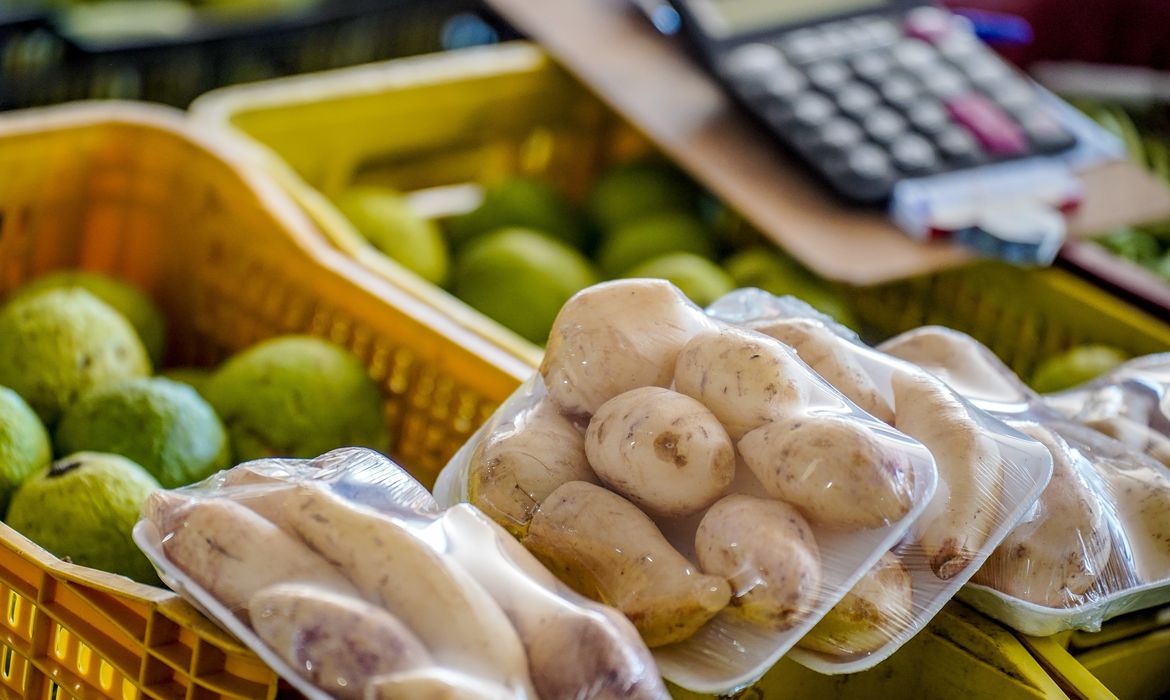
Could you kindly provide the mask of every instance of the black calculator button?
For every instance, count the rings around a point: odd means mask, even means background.
[[[947,113],[937,102],[930,100],[923,100],[911,106],[906,112],[907,118],[912,126],[925,134],[932,135],[942,132],[951,126],[951,120]]]
[[[855,55],[850,61],[850,65],[855,74],[864,80],[876,84],[890,74],[894,67],[892,59],[886,50],[874,50]]]
[[[985,85],[985,90],[993,100],[1009,111],[1015,112],[1020,111],[1025,111],[1031,108],[1039,106],[1039,93],[1031,84],[1022,79],[1013,76],[996,83]]]
[[[787,63],[776,48],[767,44],[757,43],[752,43],[739,46],[729,52],[719,63],[719,67],[723,74],[735,80],[756,80],[766,76],[774,70],[787,67]]]
[[[819,93],[805,92],[796,97],[789,103],[773,110],[776,120],[782,125],[789,124],[807,128],[816,128],[825,122],[835,114],[835,107],[829,99]]]
[[[938,164],[938,159],[934,149],[923,137],[913,134],[905,134],[894,141],[889,147],[895,166],[902,172],[914,174],[926,173],[934,169]]]
[[[801,29],[785,34],[779,41],[779,47],[789,58],[796,62],[803,62],[814,59],[823,53],[819,34],[816,30],[808,29]]]
[[[866,200],[876,200],[887,196],[892,186],[896,175],[888,155],[877,147],[867,144],[862,144],[841,157],[825,160],[825,172],[836,185],[857,199]]]
[[[970,86],[960,73],[950,68],[940,65],[922,72],[919,77],[926,89],[938,98],[944,99],[959,95],[970,90]]]
[[[864,143],[864,137],[859,127],[848,119],[837,117],[831,119],[818,127],[801,127],[789,130],[789,137],[797,150],[816,160],[845,156],[853,149]]]
[[[888,144],[907,131],[907,125],[904,119],[897,113],[887,108],[879,107],[871,111],[863,120],[863,126],[867,134],[874,140],[883,144]]]
[[[847,119],[839,117],[826,122],[818,131],[819,140],[818,147],[825,152],[834,153],[847,153],[863,143],[864,136],[860,128],[853,122]]]
[[[848,51],[853,52],[874,48],[879,45],[874,36],[868,29],[868,23],[863,20],[851,20],[849,21],[840,23],[841,26],[839,30],[848,42]]]
[[[780,100],[787,101],[799,94],[806,88],[807,84],[801,73],[788,67],[781,67],[755,80],[734,83],[741,96],[751,102]]]
[[[856,118],[862,118],[871,110],[879,104],[880,99],[876,92],[868,86],[856,81],[843,85],[836,93],[837,104],[842,111]]]
[[[896,45],[892,50],[896,61],[903,68],[915,72],[937,63],[939,57],[926,43],[915,40],[905,40]]]
[[[983,160],[982,150],[974,138],[965,130],[959,127],[951,126],[935,135],[933,139],[935,147],[940,155],[947,163],[958,166],[967,166],[977,164]]]
[[[887,78],[880,83],[878,89],[884,101],[900,110],[907,109],[920,99],[921,93],[917,85],[907,77],[902,75],[894,75]]]
[[[831,55],[835,56],[847,53],[854,49],[851,43],[851,37],[846,24],[840,22],[822,26],[819,36],[821,55],[826,56]]]
[[[807,72],[809,80],[812,84],[825,91],[830,92],[835,90],[850,80],[850,73],[842,63],[832,60],[822,60],[808,67]]]
[[[998,59],[987,52],[981,55],[974,56],[960,63],[959,67],[972,82],[987,90],[993,89],[1004,82],[1015,78],[1011,70]]]
[[[863,46],[880,47],[892,44],[900,39],[901,33],[896,25],[885,18],[877,17],[867,17],[853,20],[854,31],[859,35],[866,38],[865,42],[858,42]]]

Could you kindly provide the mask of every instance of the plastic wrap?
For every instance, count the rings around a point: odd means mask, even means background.
[[[1113,395],[1108,378],[1064,394],[1042,398],[1026,386],[988,349],[964,334],[944,328],[926,327],[893,338],[881,348],[936,373],[981,408],[1018,426],[1044,443],[1055,459],[1054,477],[1034,508],[960,596],[986,613],[1027,634],[1045,635],[1072,628],[1097,631],[1104,619],[1170,601],[1170,534],[1162,529],[1170,525],[1170,469],[1143,452],[1151,445],[1148,437],[1126,444],[1090,427],[1103,399]],[[1127,378],[1117,385],[1123,397],[1134,368],[1154,368],[1165,361],[1162,355],[1131,362],[1111,376]],[[1128,409],[1116,411],[1137,423],[1137,400]],[[1146,426],[1161,424],[1148,411],[1143,419]]]
[[[1143,452],[1170,468],[1170,353],[1142,357],[1128,362],[1093,381],[1071,390],[1044,396],[1045,403],[1069,419],[1083,424],[1119,441],[1130,449]]]
[[[167,584],[233,633],[306,697],[375,699],[437,697],[477,700],[595,700],[620,698],[664,700],[668,696],[652,657],[631,624],[615,611],[569,591],[507,533],[466,503],[441,512],[429,493],[393,462],[371,450],[345,447],[313,460],[262,460],[243,464],[190,487],[154,493],[134,531],[135,539]]]
[[[997,546],[1032,507],[1052,473],[1052,460],[1041,444],[982,411],[922,369],[863,345],[856,335],[792,297],[775,297],[759,290],[747,289],[731,293],[707,308],[711,317],[757,329],[791,344],[808,364],[855,402],[925,444],[933,452],[939,475],[939,486],[930,504],[906,537],[877,563],[819,625],[804,637],[790,656],[800,663],[823,673],[850,673],[870,668],[889,656],[913,636],[973,577]]]
[[[524,384],[446,466],[435,487],[436,497],[442,505],[470,501],[507,528],[569,585],[624,612],[639,627],[666,678],[695,692],[726,693],[753,682],[794,646],[909,529],[935,493],[937,474],[927,448],[865,412],[813,372],[790,348],[770,337],[710,319],[667,282],[630,279],[594,286],[571,299],[559,314],[540,373]]]

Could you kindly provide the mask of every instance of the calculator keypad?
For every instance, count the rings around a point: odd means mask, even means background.
[[[737,46],[725,55],[718,68],[740,98],[847,196],[867,202],[886,198],[899,178],[933,174],[1026,155],[1057,152],[1075,145],[1075,140],[1044,101],[1036,87],[1003,62],[943,10],[919,6],[898,22],[882,15],[852,18],[786,32],[772,43],[758,42]]]

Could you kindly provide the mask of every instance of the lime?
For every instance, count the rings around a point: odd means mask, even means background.
[[[126,576],[143,583],[158,584],[158,578],[152,566],[133,541],[131,534],[146,498],[160,486],[142,467],[120,456],[96,453],[79,453],[61,459],[26,480],[13,496],[6,520],[7,524],[58,557],[83,565]]]
[[[158,376],[188,385],[193,388],[202,395],[206,396],[206,388],[213,375],[213,370],[201,367],[173,367],[159,371]]]
[[[839,323],[854,329],[858,328],[857,320],[846,301],[836,292],[830,284],[812,274],[791,258],[775,250],[759,246],[739,251],[724,261],[724,267],[738,287],[755,287],[777,296],[789,295],[801,299],[817,310],[833,318]]]
[[[215,374],[206,389],[208,399],[227,428],[235,458],[242,461],[270,457],[312,458],[342,446],[358,446],[387,451],[388,442],[382,410],[381,392],[359,359],[340,347],[319,339],[305,336],[284,336],[265,341],[229,359]]]
[[[126,282],[96,273],[77,270],[67,270],[51,273],[36,279],[20,287],[13,296],[13,300],[50,290],[65,288],[80,288],[89,292],[121,314],[134,327],[154,366],[161,364],[165,353],[166,322],[165,317],[149,296],[136,287]]]
[[[575,250],[538,233],[522,229],[503,229],[484,236],[467,246],[458,258],[454,280],[454,292],[463,301],[534,343],[544,344],[557,314],[562,306],[573,294],[597,281],[596,275],[587,259]]]
[[[708,258],[715,255],[715,243],[710,232],[704,224],[692,215],[676,212],[662,212],[639,218],[618,227],[607,235],[598,250],[597,258],[599,267],[610,277],[617,277],[636,265],[656,257],[673,252],[687,252]]]
[[[14,491],[28,476],[47,465],[52,459],[51,443],[47,432],[30,406],[15,392],[5,387],[0,387],[0,513],[4,512]]]
[[[1047,359],[1038,366],[1033,376],[1031,384],[1036,391],[1042,393],[1051,393],[1074,387],[1091,380],[1129,359],[1127,354],[1117,348],[1104,345],[1095,344],[1076,346],[1065,352]]]
[[[581,216],[572,204],[557,190],[548,184],[529,177],[513,177],[485,189],[483,201],[478,208],[449,222],[447,227],[452,245],[457,248],[484,234],[503,228],[523,228],[542,233],[579,250],[585,250],[590,244],[590,233]]]
[[[51,425],[58,420],[62,412],[90,390],[132,378],[149,375],[151,368],[149,358],[133,328],[119,313],[87,291],[77,288],[52,290],[14,300],[0,309],[0,384],[12,388],[28,402],[46,424]]]
[[[734,289],[734,282],[719,266],[707,259],[690,253],[672,253],[649,261],[630,269],[625,276],[632,278],[659,278],[668,280],[676,286],[695,303],[705,307],[723,295]]]
[[[90,451],[118,454],[134,461],[151,473],[164,488],[174,488],[192,483],[230,466],[230,450],[225,429],[211,406],[190,386],[163,378],[142,378],[98,388],[86,394],[65,412],[57,428],[56,441],[59,453]]]
[[[699,190],[685,175],[667,162],[656,159],[646,159],[615,165],[601,174],[586,197],[586,208],[594,223],[604,231],[609,231],[646,215],[671,211],[697,215]]]
[[[336,199],[336,205],[363,237],[384,254],[428,281],[441,286],[446,283],[449,265],[447,248],[441,231],[436,223],[413,213],[402,195],[386,188],[363,186],[347,190]]]

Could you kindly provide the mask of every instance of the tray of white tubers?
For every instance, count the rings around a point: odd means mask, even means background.
[[[861,343],[856,335],[792,297],[778,298],[758,290],[742,289],[725,296],[708,308],[711,317],[757,330],[791,345],[808,364],[852,401],[892,426],[923,443],[934,455],[940,483],[929,505],[907,536],[882,558],[799,644],[790,654],[795,661],[824,673],[849,673],[867,669],[889,656],[921,629],[969,581],[1034,504],[1052,475],[1052,459],[1042,444],[985,413],[939,379],[911,363],[884,354]]]
[[[865,412],[814,372],[791,348],[768,335],[711,318],[666,281],[634,279],[607,282],[584,290],[565,303],[554,325],[540,371],[522,386],[451,460],[436,482],[435,496],[442,505],[471,502],[512,534],[569,587],[624,612],[638,630],[666,679],[696,692],[727,693],[752,683],[796,644],[908,534],[935,494],[937,474],[931,451],[918,440]]]
[[[1046,395],[1043,402],[1062,415],[1117,440],[1132,450],[1144,453],[1170,468],[1170,352],[1135,358],[1084,384],[1059,393]]]
[[[632,624],[614,610],[569,591],[504,530],[466,503],[442,511],[427,490],[386,457],[363,448],[344,448],[311,460],[262,460],[247,462],[192,486],[152,494],[135,529],[135,540],[155,565],[162,580],[235,635],[310,700],[381,700],[432,697],[472,700],[665,700],[669,697],[652,658]]]
[[[1170,540],[1165,529],[1170,521],[1170,470],[1160,457],[1170,431],[1164,401],[1170,356],[1154,355],[1132,361],[1085,387],[1046,397],[1033,392],[987,348],[969,336],[946,328],[924,327],[888,340],[880,349],[930,370],[979,406],[1034,437],[1051,452],[1054,462],[1053,477],[1033,510],[1004,541],[962,594],[966,601],[991,616],[1029,635],[1049,635],[1065,629],[1099,630],[1102,622],[1121,614],[1170,602]]]

